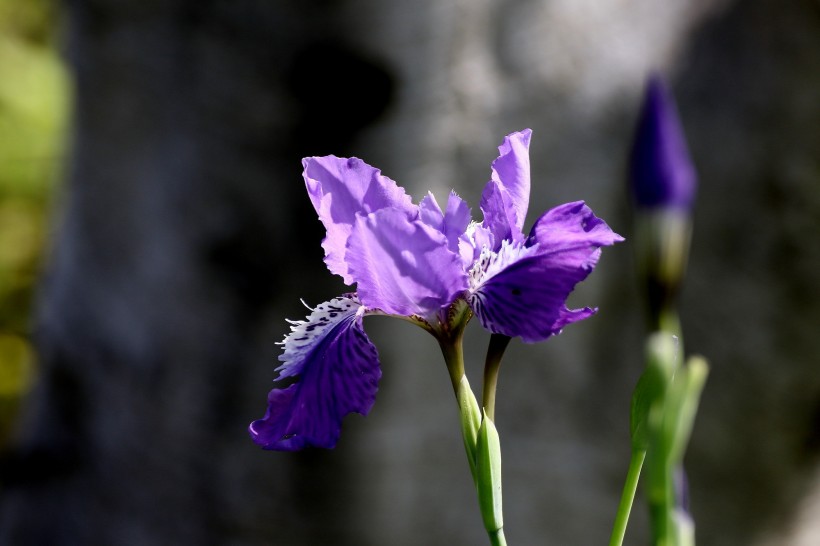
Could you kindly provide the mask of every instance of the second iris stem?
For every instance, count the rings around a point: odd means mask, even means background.
[[[483,403],[484,409],[487,415],[491,420],[495,421],[495,402],[499,369],[503,355],[509,343],[511,338],[507,336],[499,334],[492,334],[490,340],[484,370],[483,393]]]

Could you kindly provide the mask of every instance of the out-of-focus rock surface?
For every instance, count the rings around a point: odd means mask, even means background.
[[[336,450],[286,454],[261,452],[246,438],[245,425],[262,414],[286,318],[301,318],[300,296],[313,305],[346,290],[322,265],[321,230],[302,188],[298,159],[304,155],[356,155],[381,169],[419,198],[430,188],[441,200],[452,187],[473,206],[473,215],[503,135],[525,127],[533,128],[530,224],[545,208],[582,198],[628,242],[605,250],[597,270],[569,302],[600,307],[599,315],[538,346],[513,342],[502,368],[496,421],[503,441],[505,521],[510,544],[606,544],[628,460],[628,399],[642,366],[643,305],[632,269],[631,226],[624,180],[626,157],[645,78],[652,69],[666,76],[677,101],[700,178],[692,252],[682,310],[687,350],[707,355],[712,366],[687,460],[699,544],[811,545],[820,445],[820,243],[820,4],[809,0],[683,0],[331,1],[303,3],[78,0],[67,5],[68,54],[78,83],[78,110],[71,165],[39,314],[43,379],[0,491],[0,544],[452,545],[486,542],[460,438],[456,409],[446,372],[434,340],[409,324],[373,316],[365,326],[380,351],[384,376],[376,405],[368,418],[349,417]],[[472,323],[467,343],[468,375],[478,389],[487,335]],[[632,545],[647,542],[647,519],[639,499],[626,540]]]

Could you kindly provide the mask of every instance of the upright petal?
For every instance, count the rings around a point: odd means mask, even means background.
[[[576,284],[587,277],[598,261],[602,247],[624,240],[615,233],[581,201],[557,207],[545,213],[536,223],[526,244],[504,243],[498,252],[484,251],[471,274],[470,304],[484,327],[495,333],[521,337],[526,342],[538,341],[560,332],[565,325],[591,316],[596,311],[589,308],[571,310],[566,307],[566,300]]]
[[[527,129],[506,136],[499,150],[499,156],[492,164],[492,175],[483,192],[480,207],[484,214],[484,226],[493,232],[496,240],[495,251],[500,248],[502,240],[519,241],[523,239],[522,232],[528,206],[530,190],[530,173],[529,148],[531,130]]]
[[[417,209],[405,191],[389,178],[381,175],[380,171],[374,168],[357,158],[340,158],[332,155],[323,157],[311,157],[303,159],[303,174],[310,199],[327,231],[327,235],[322,244],[325,251],[325,261],[330,271],[343,277],[346,284],[353,284],[345,257],[345,248],[357,214],[367,214],[383,208],[396,208],[414,216]]]
[[[297,381],[285,388],[275,388],[269,392],[267,410],[263,418],[252,423],[249,428],[253,441],[266,449],[292,451],[309,446],[333,448],[339,438],[342,420],[347,413],[356,412],[366,416],[374,402],[381,373],[376,349],[367,337],[361,323],[364,308],[355,296],[348,294],[317,306],[306,320],[293,323],[292,330],[283,342],[284,352],[279,358],[283,363],[278,369],[281,379],[298,376]]]
[[[429,226],[419,219],[409,219],[405,213],[394,209],[383,209],[367,215],[358,217],[350,238],[347,254],[351,277],[357,282],[359,298],[370,309],[379,309],[387,313],[407,316],[416,314],[424,316],[450,303],[467,288],[467,280],[459,255],[449,249],[446,237],[439,231]]]
[[[505,137],[504,141],[499,148],[499,156],[492,164],[492,173],[491,180],[497,182],[504,191],[509,195],[512,206],[515,212],[515,225],[518,231],[522,231],[528,207],[530,192],[530,170],[529,147],[532,132],[529,128],[522,131],[513,133]]]

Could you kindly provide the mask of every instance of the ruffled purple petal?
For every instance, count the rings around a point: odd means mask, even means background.
[[[586,278],[593,269],[601,254],[601,247],[624,240],[615,233],[582,202],[574,202],[547,211],[536,223],[525,245],[505,242],[498,252],[484,251],[471,272],[470,304],[483,326],[492,332],[512,336],[519,336],[526,342],[540,341],[560,332],[565,325],[584,319],[596,312],[590,308],[571,310],[566,307],[566,300],[576,284]]]
[[[527,245],[538,244],[542,253],[566,253],[574,249],[588,254],[598,247],[611,245],[624,240],[621,236],[611,230],[603,220],[595,216],[592,210],[582,201],[576,201],[553,208],[543,214],[535,223],[528,238]]]
[[[522,232],[528,207],[530,190],[530,171],[529,148],[531,129],[526,129],[506,136],[499,150],[499,156],[492,164],[492,175],[483,192],[480,206],[484,214],[484,226],[494,233],[496,241],[495,250],[501,247],[501,240],[509,240],[517,242],[523,239]]]
[[[325,261],[330,271],[341,276],[346,284],[351,285],[355,282],[349,272],[349,267],[345,257],[345,249],[357,214],[366,214],[385,208],[395,208],[415,216],[417,209],[405,191],[389,178],[381,175],[379,170],[356,158],[340,158],[332,155],[323,157],[311,157],[303,159],[303,174],[310,199],[327,231],[327,235],[322,244],[325,251]]]
[[[368,309],[378,309],[386,313],[406,316],[415,315],[425,316],[450,303],[467,288],[467,276],[463,269],[459,255],[450,250],[445,236],[419,219],[410,219],[403,212],[393,209],[383,209],[367,215],[358,217],[350,238],[347,253],[351,276],[356,280],[360,299]]]
[[[275,388],[269,392],[267,410],[263,418],[250,424],[249,431],[254,442],[266,449],[292,451],[309,446],[332,448],[338,442],[342,420],[348,413],[355,412],[366,415],[373,405],[381,374],[376,348],[367,337],[361,325],[364,308],[354,295],[340,297],[319,305],[309,316],[307,320],[293,323],[292,330],[283,342],[285,352],[278,358],[284,363],[277,369],[280,373],[279,380],[298,375],[297,381],[285,388]]]

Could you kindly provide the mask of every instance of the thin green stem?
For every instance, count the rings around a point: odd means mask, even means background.
[[[636,492],[643,463],[647,452],[643,450],[633,450],[626,479],[624,485],[621,498],[611,536],[609,546],[621,546],[623,541]]]
[[[504,535],[503,528],[502,528],[493,532],[489,532],[490,542],[492,546],[506,546],[506,540]]]
[[[495,416],[494,412],[498,377],[501,362],[502,358],[511,338],[507,336],[499,334],[492,334],[490,340],[487,354],[485,362],[483,390],[483,405],[487,415],[491,420],[495,421]]]

